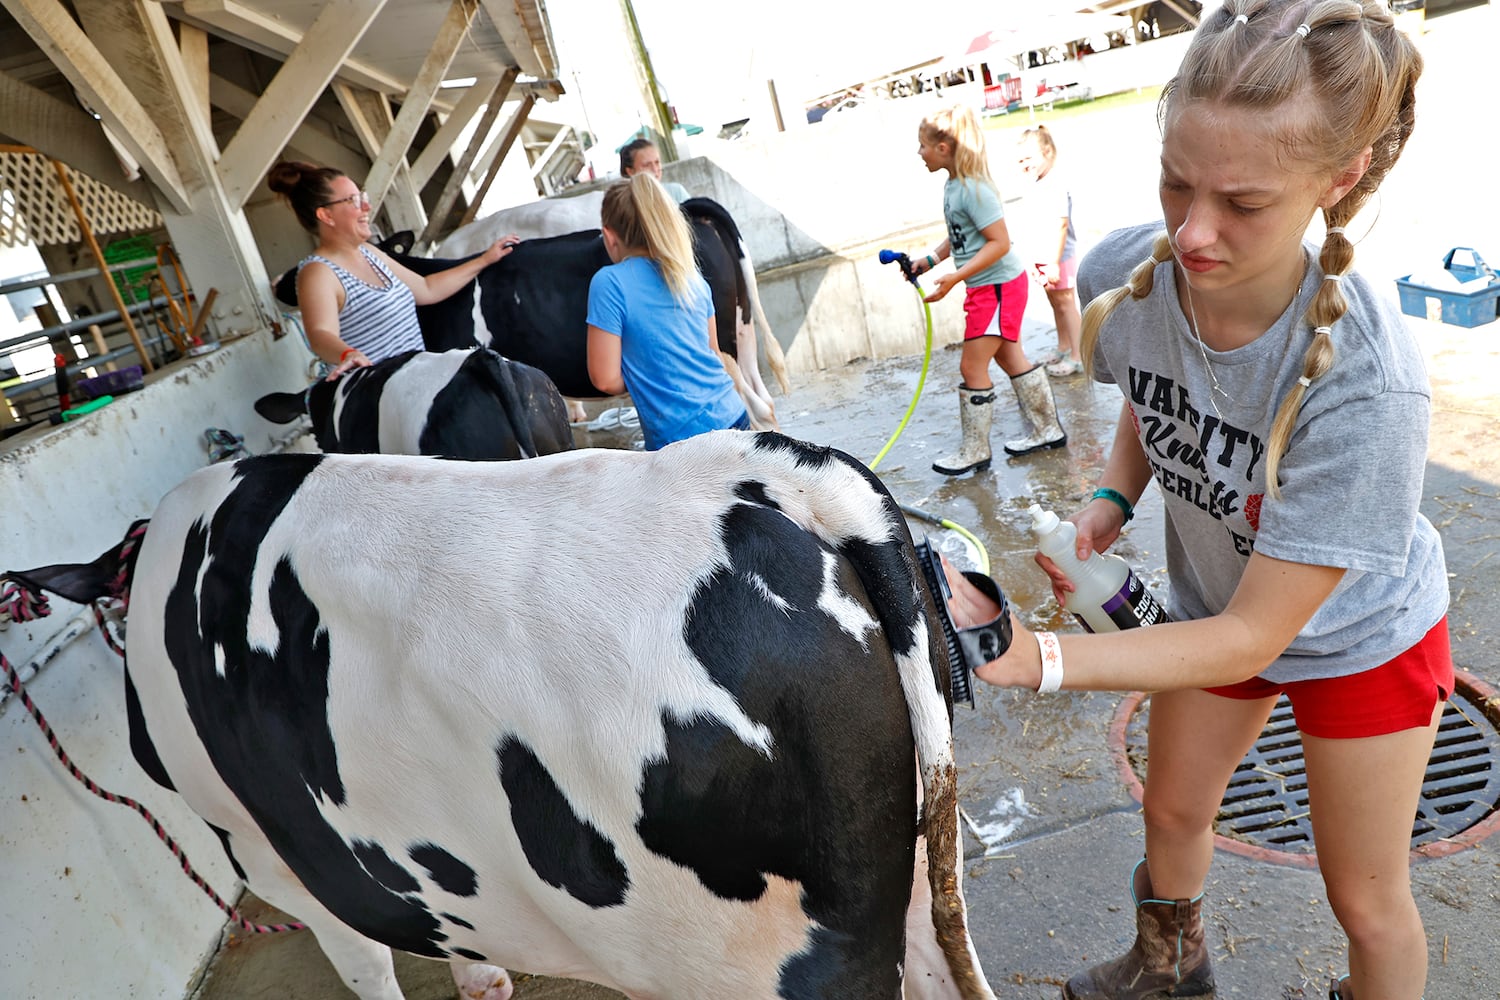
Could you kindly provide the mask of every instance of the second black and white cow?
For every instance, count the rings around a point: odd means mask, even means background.
[[[132,566],[126,671],[132,743],[143,766],[213,826],[254,892],[309,924],[346,983],[363,1000],[397,999],[390,948],[448,961],[468,996],[502,1000],[511,992],[503,966],[600,982],[642,1000],[992,998],[967,933],[945,645],[899,509],[874,476],[847,456],[771,434],[714,432],[650,454],[590,449],[515,463],[447,463],[400,457],[279,455],[204,468],[160,503]],[[48,568],[75,601],[104,591],[120,571],[119,550],[88,566]]]
[[[308,414],[318,446],[326,453],[421,455],[492,461],[533,457],[568,450],[575,447],[563,400],[544,373],[482,348],[441,352],[408,352],[350,372],[333,382],[320,380],[301,393],[272,393],[255,401],[255,409],[264,419],[284,424]]]

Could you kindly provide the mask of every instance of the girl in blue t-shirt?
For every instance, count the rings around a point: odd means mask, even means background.
[[[913,271],[920,276],[951,254],[956,269],[936,279],[936,288],[924,301],[942,300],[959,280],[965,282],[965,337],[960,364],[962,380],[959,388],[962,443],[958,452],[934,462],[934,470],[951,476],[988,468],[992,457],[989,439],[995,395],[988,365],[993,358],[1010,378],[1029,433],[1005,444],[1005,451],[1013,456],[1066,445],[1067,437],[1059,422],[1047,370],[1028,361],[1020,345],[1020,331],[1028,290],[1025,262],[1012,248],[997,187],[989,174],[984,135],[973,110],[961,105],[926,117],[918,128],[919,153],[929,172],[948,171],[943,207],[948,236],[932,253],[913,261]]]
[[[603,393],[630,393],[639,415],[647,451],[711,430],[750,428],[748,415],[718,354],[714,309],[709,287],[697,269],[690,231],[677,205],[650,173],[643,172],[607,188],[601,210],[603,240],[613,264],[600,269],[591,280],[588,301],[587,365],[591,381]]]

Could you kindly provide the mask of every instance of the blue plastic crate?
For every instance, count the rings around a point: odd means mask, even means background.
[[[1449,251],[1444,260],[1444,267],[1460,281],[1465,282],[1488,276],[1489,284],[1468,292],[1437,288],[1411,281],[1410,275],[1396,280],[1402,313],[1438,322],[1473,328],[1500,319],[1500,279],[1473,248],[1459,247]],[[1455,255],[1467,254],[1472,263],[1455,262]]]

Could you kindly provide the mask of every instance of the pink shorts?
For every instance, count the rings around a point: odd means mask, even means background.
[[[1078,261],[1076,256],[1061,262],[1057,283],[1053,285],[1047,290],[1062,290],[1073,289],[1076,285],[1076,280]],[[1040,272],[1044,268],[1049,268],[1053,265],[1044,262],[1033,265]],[[1050,278],[1055,275],[1046,274]]]
[[[1024,273],[1002,284],[967,287],[964,304],[966,319],[964,339],[969,340],[984,336],[998,336],[1013,342],[1019,341],[1022,321],[1028,294],[1028,276]]]
[[[1381,666],[1347,676],[1279,684],[1256,677],[1233,685],[1203,689],[1209,693],[1234,699],[1251,700],[1287,693],[1298,729],[1308,735],[1330,739],[1351,739],[1382,735],[1430,725],[1433,707],[1452,693],[1455,681],[1446,616],[1412,647]]]

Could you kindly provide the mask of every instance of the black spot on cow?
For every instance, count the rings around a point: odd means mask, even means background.
[[[512,823],[530,866],[543,881],[565,891],[590,907],[605,907],[623,904],[629,885],[628,874],[611,842],[575,812],[549,772],[528,747],[513,737],[506,737],[497,748],[499,776],[511,804]]]
[[[473,869],[439,846],[429,843],[423,843],[411,848],[407,853],[412,860],[426,869],[430,877],[442,889],[454,895],[468,897],[477,894],[477,876]]]
[[[484,954],[466,948],[456,947],[450,950],[453,955],[469,959],[476,962],[488,962],[488,958]]]
[[[394,892],[403,893],[413,893],[420,891],[421,885],[413,875],[394,861],[384,847],[376,843],[355,839],[350,845],[355,855],[368,873],[387,888]]]
[[[691,602],[683,637],[712,679],[732,695],[749,718],[769,729],[773,741],[769,757],[714,719],[681,720],[665,713],[666,757],[644,767],[639,832],[648,849],[692,871],[707,890],[727,899],[752,901],[764,894],[767,878],[775,876],[799,885],[801,908],[823,931],[813,936],[811,948],[783,970],[781,996],[890,996],[899,994],[898,973],[875,957],[900,951],[915,854],[916,790],[910,723],[894,660],[878,630],[864,636],[870,651],[818,606],[828,547],[772,510],[740,504],[724,514],[721,531],[732,564],[700,585]],[[875,615],[868,593],[848,558],[837,558],[836,586]],[[791,607],[765,599],[756,578]]]
[[[441,914],[444,919],[456,925],[470,930],[474,930],[474,925],[470,922],[450,913],[445,912]]]
[[[322,808],[343,803],[345,794],[327,715],[329,648],[319,611],[304,592],[290,564],[281,559],[271,571],[267,601],[279,641],[274,651],[251,646],[246,632],[252,597],[250,567],[275,555],[265,547],[265,535],[324,457],[313,454],[244,459],[235,466],[236,483],[208,523],[198,522],[187,531],[178,575],[164,606],[166,648],[196,732],[216,770],[300,882],[331,912],[362,934],[398,949],[437,958],[444,957],[439,921],[418,897],[391,889],[383,880],[414,888],[415,880],[393,863],[384,868],[373,850],[352,848],[322,815]]]
[[[138,695],[127,665],[124,674],[125,700],[130,749],[138,764],[151,779],[168,790],[176,791],[147,729]]]
[[[242,881],[247,881],[246,873],[238,861],[232,849],[230,837],[228,831],[205,821],[218,838],[225,853],[237,877]]]
[[[779,505],[768,496],[765,483],[756,481],[744,481],[737,484],[734,489],[734,495],[745,502],[779,510]]]

